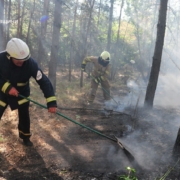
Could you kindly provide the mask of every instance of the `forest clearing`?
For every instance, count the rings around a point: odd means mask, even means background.
[[[0,128],[0,180],[134,180],[180,180],[180,104],[179,100],[180,94],[180,53],[179,49],[180,25],[180,0],[154,0],[150,1],[140,0],[47,0],[40,1],[32,0],[0,0]]]

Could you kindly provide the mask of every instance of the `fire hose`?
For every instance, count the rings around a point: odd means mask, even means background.
[[[104,134],[103,134],[100,132],[87,126],[76,121],[62,114],[63,113],[56,112],[56,114],[80,126],[87,129],[88,130],[93,132],[99,135],[112,141],[117,143],[122,149],[125,154],[129,160],[130,162],[134,161],[134,157],[124,146],[115,135],[114,138],[108,136]],[[35,104],[45,109],[47,109],[47,107],[46,106],[39,103],[31,99],[20,94],[18,94],[18,96],[27,100],[34,103]]]

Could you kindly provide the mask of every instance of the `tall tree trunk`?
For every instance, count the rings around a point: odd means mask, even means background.
[[[0,21],[1,19],[0,24],[0,51],[4,50],[5,41],[4,30],[4,23],[5,25],[4,18],[4,0],[0,0]]]
[[[121,50],[122,50],[119,43],[120,43],[120,29],[121,21],[122,11],[124,4],[124,0],[122,0],[120,8],[119,17],[118,22],[119,22],[118,26],[117,37],[116,43],[116,47],[118,47],[120,48],[116,48],[115,59],[113,60],[114,62],[112,65],[111,76],[111,80],[113,80],[115,76],[117,69],[117,59],[119,59],[118,57],[122,56],[121,55]]]
[[[118,23],[119,23],[118,26],[117,37],[116,44],[118,45],[120,38],[120,27],[121,21],[122,11],[124,4],[124,0],[122,0],[120,9]]]
[[[27,34],[26,41],[27,45],[29,42],[30,31],[32,19],[35,7],[35,0],[34,0],[33,7],[31,8],[29,22]]]
[[[95,0],[91,0],[93,1],[90,1],[90,6],[89,15],[88,24],[87,24],[85,37],[83,38],[84,40],[84,48],[83,46],[84,49],[82,57],[85,57],[87,54],[87,41],[91,25],[92,15],[93,8],[94,6]],[[81,87],[83,87],[83,74],[81,71],[80,86]]]
[[[58,59],[59,45],[60,44],[59,39],[60,35],[61,21],[62,4],[63,3],[62,0],[55,0],[54,18],[53,31],[52,42],[51,51],[51,55],[49,65],[49,72],[48,76],[53,86],[55,91],[56,91],[56,77],[57,63]]]
[[[97,28],[98,29],[99,24],[100,20],[101,8],[101,0],[100,1],[98,11],[98,15]]]
[[[111,43],[111,37],[112,27],[113,13],[114,0],[110,0],[111,4],[109,18],[109,23],[108,32],[107,47],[107,51],[110,51]]]
[[[4,27],[4,32],[5,40],[6,42],[7,31],[7,27],[9,23],[10,25],[10,21],[8,21],[8,0],[4,0],[4,18],[5,22],[7,22]]]
[[[25,1],[21,2],[23,3],[22,12],[20,24],[19,33],[19,37],[21,38],[22,37],[22,33],[24,20],[24,13],[26,5],[26,2]]]
[[[38,63],[42,69],[42,60],[46,58],[45,53],[46,36],[47,22],[48,15],[49,13],[48,14],[49,4],[49,0],[44,0],[44,6],[43,11],[42,18],[45,18],[41,20],[41,27],[40,34],[38,40],[38,57],[37,59]]]
[[[72,31],[71,42],[70,51],[69,66],[69,80],[71,83],[71,78],[72,66],[73,56],[74,58],[73,54],[74,56],[74,51],[73,44],[75,37],[76,22],[77,11],[78,1],[79,0],[76,0],[76,2],[74,12],[74,17]]]
[[[177,159],[178,158],[180,157],[180,128],[179,128],[176,139],[173,149],[173,153],[172,154],[173,158]]]
[[[160,2],[159,17],[157,27],[157,34],[155,48],[153,59],[149,82],[147,88],[144,105],[147,107],[151,108],[153,107],[153,103],[158,79],[161,62],[162,52],[163,48],[165,31],[166,23],[166,17],[168,0],[161,0]]]
[[[153,19],[151,24],[152,24],[151,28],[151,32],[152,32],[150,35],[150,42],[149,51],[148,66],[149,67],[148,70],[146,77],[147,78],[149,78],[150,74],[150,69],[152,62],[151,64],[152,60],[151,57],[152,59],[153,48],[154,40],[154,36],[153,38],[154,34],[153,31],[155,22],[156,20],[157,13],[159,5],[159,0],[155,0],[155,7],[153,13]]]
[[[11,16],[11,0],[9,0],[8,11],[8,20],[10,20]],[[9,38],[9,34],[10,24],[12,23],[8,23],[7,30],[7,37],[6,41],[8,41],[10,37]]]
[[[20,28],[21,22],[20,21],[21,13],[20,15],[21,11],[21,0],[18,0],[18,19],[17,32],[17,37],[20,38]]]

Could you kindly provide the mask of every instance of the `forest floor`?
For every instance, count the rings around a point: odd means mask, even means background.
[[[172,159],[172,152],[179,126],[180,109],[167,108],[161,107],[154,107],[151,111],[138,107],[131,107],[119,110],[112,100],[109,104],[104,104],[102,95],[97,94],[97,99],[91,107],[86,107],[83,103],[83,97],[70,107],[63,106],[63,104],[58,104],[60,113],[77,122],[93,129],[95,132],[82,127],[59,115],[53,115],[49,113],[44,109],[32,103],[30,107],[31,127],[32,133],[31,141],[34,143],[33,147],[27,147],[23,146],[22,141],[18,136],[17,123],[18,125],[17,111],[11,111],[8,107],[0,123],[0,180],[96,180],[118,180],[120,176],[129,174],[125,167],[135,168],[136,172],[135,176],[139,180],[180,180],[180,163],[177,158]],[[114,139],[114,135],[127,147],[129,152],[133,155],[134,161],[129,160],[123,149],[114,141],[96,133],[99,132]],[[112,92],[118,95],[119,91]]]

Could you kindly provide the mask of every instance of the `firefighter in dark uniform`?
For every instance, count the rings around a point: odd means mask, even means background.
[[[96,95],[97,88],[100,83],[103,89],[103,95],[105,100],[109,100],[111,99],[110,92],[110,84],[108,78],[110,74],[111,67],[110,60],[110,53],[106,51],[103,51],[99,57],[89,56],[83,59],[81,66],[81,70],[84,71],[85,71],[86,64],[89,62],[91,62],[94,64],[94,68],[92,73],[91,88],[91,89],[88,95],[87,101],[87,105],[91,104],[94,100]]]
[[[56,113],[57,104],[56,103],[56,99],[52,85],[50,81],[44,73],[43,73],[34,59],[30,57],[29,49],[26,43],[20,39],[16,38],[13,38],[7,43],[6,50],[0,53],[0,120],[8,104],[12,110],[18,109],[19,124],[18,122],[19,137],[23,140],[24,145],[28,146],[32,146],[34,144],[30,140],[31,135],[30,128],[29,105],[29,101],[18,96],[18,93],[26,97],[29,97],[30,93],[29,78],[33,77],[39,85],[41,90],[43,91],[44,96],[46,99],[48,111],[52,113]]]

